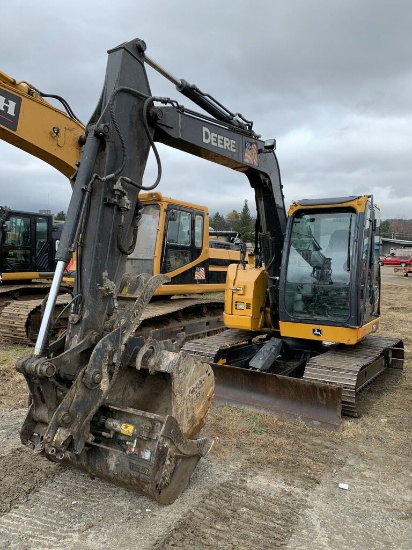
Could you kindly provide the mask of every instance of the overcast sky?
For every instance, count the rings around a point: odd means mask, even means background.
[[[0,21],[1,70],[19,80],[29,81],[42,91],[63,96],[80,119],[87,122],[98,100],[104,78],[108,49],[139,36],[146,41],[148,55],[175,76],[196,84],[202,91],[210,93],[233,112],[239,112],[254,123],[254,129],[263,139],[276,138],[286,204],[296,199],[371,194],[380,206],[383,219],[395,217],[412,218],[412,59],[412,2],[408,0],[227,0],[163,0],[159,2],[136,0],[73,0],[69,1],[43,0],[40,4],[21,0],[12,0]],[[253,206],[254,198],[247,179],[230,170],[162,146],[163,179],[158,189],[164,194],[207,205],[211,213],[241,209],[246,198]],[[53,213],[67,209],[70,198],[70,185],[61,174],[44,163],[4,142],[0,142],[1,204],[23,210],[51,209]],[[171,84],[148,69],[153,95],[167,95],[193,109],[192,104],[178,93]],[[150,181],[154,168],[150,163],[146,179]]]

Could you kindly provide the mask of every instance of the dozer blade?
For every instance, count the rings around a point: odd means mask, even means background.
[[[215,377],[215,400],[221,403],[283,417],[288,419],[299,420],[311,425],[336,430],[340,428],[341,422],[341,413],[342,391],[341,387],[333,384],[310,382],[299,379],[256,371],[225,365],[211,363]]]

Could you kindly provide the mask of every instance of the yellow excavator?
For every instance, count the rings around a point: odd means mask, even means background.
[[[154,302],[146,309],[145,318],[148,323],[151,315],[156,318],[156,323],[183,316],[184,312],[193,314],[199,308],[203,319],[207,309],[212,316],[210,320],[215,330],[218,325],[223,327],[223,296],[228,265],[240,261],[240,248],[244,243],[234,243],[234,238],[220,239],[209,233],[209,215],[207,207],[163,196],[158,192],[140,194],[141,209],[135,248],[128,258],[126,266],[126,274],[148,273],[153,274],[166,273],[171,280],[156,290]],[[44,297],[49,291],[55,263],[55,253],[64,222],[55,222],[51,215],[2,209],[0,218],[3,222],[0,232],[0,276],[2,280],[0,289],[0,335],[15,343],[31,345],[35,343],[40,326]],[[66,271],[52,325],[53,335],[61,334],[67,325],[67,304],[73,285],[76,266],[75,254]]]
[[[156,296],[167,297],[185,295],[186,299],[157,302],[149,307],[145,313],[147,323],[152,313],[157,323],[183,316],[184,312],[193,314],[197,307],[204,319],[207,308],[212,315],[210,322],[215,330],[222,322],[223,299],[187,299],[194,294],[224,292],[228,264],[241,260],[239,249],[233,243],[219,241],[209,235],[209,214],[206,207],[162,196],[159,192],[140,194],[140,209],[135,249],[128,257],[126,272],[133,274],[146,272],[152,274],[167,273],[171,281],[157,289]],[[63,222],[56,222],[51,215],[17,211],[2,208],[0,213],[0,334],[15,343],[34,344],[40,327],[44,297],[49,291],[55,265],[56,244],[59,240]],[[67,102],[60,96],[43,94],[32,85],[23,81],[18,82],[0,71],[0,138],[46,161],[67,176],[74,176],[79,163],[84,126],[75,116]],[[61,334],[67,324],[67,293],[73,285],[73,273],[76,267],[76,260],[74,255],[65,275],[53,321],[53,335]],[[67,110],[67,114],[51,105],[44,97],[50,97],[60,101]]]
[[[139,193],[139,200],[142,206],[138,226],[135,248],[127,258],[126,273],[146,273],[155,274],[164,273],[169,276],[170,282],[159,287],[155,292],[155,296],[200,294],[208,292],[224,292],[225,288],[227,270],[229,265],[240,261],[240,250],[244,244],[232,237],[224,240],[219,239],[210,232],[209,214],[206,207],[164,196],[157,191],[149,193]]]
[[[110,50],[102,95],[80,141],[82,151],[79,167],[73,179],[73,192],[57,253],[55,274],[33,354],[19,360],[17,368],[26,378],[32,401],[21,431],[21,441],[43,456],[141,492],[164,504],[173,502],[183,490],[200,458],[208,453],[214,441],[197,437],[210,405],[216,380],[216,393],[223,401],[266,409],[327,426],[335,426],[347,391],[355,402],[352,411],[346,404],[343,411],[356,414],[356,397],[360,389],[386,368],[402,368],[404,343],[395,338],[377,336],[380,308],[380,275],[378,257],[379,213],[370,195],[295,202],[287,216],[273,138],[264,142],[253,130],[253,123],[238,113],[234,113],[187,81],[176,79],[147,55],[145,42],[137,38]],[[184,334],[148,333],[142,338],[139,330],[146,308],[159,286],[169,282],[168,275],[126,274],[127,259],[136,247],[140,211],[139,192],[154,192],[161,179],[161,164],[156,143],[164,144],[230,168],[246,177],[255,193],[257,216],[254,256],[228,269],[224,318],[229,330],[188,342]],[[73,252],[77,255],[76,279],[66,335],[49,346],[49,328],[58,291]],[[198,105],[204,112],[191,111],[173,99],[152,96],[146,71],[147,64],[175,84],[178,91]],[[151,149],[159,163],[156,181],[144,182],[145,165]],[[120,306],[124,295],[129,305]]]

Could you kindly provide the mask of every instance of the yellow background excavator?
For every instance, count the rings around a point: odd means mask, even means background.
[[[140,194],[141,209],[135,248],[127,259],[126,273],[132,275],[142,273],[158,274],[166,273],[171,281],[162,285],[156,290],[155,296],[165,298],[148,309],[156,313],[156,317],[183,315],[184,310],[207,307],[215,312],[214,325],[219,321],[222,327],[223,297],[228,266],[232,263],[240,261],[239,245],[229,240],[219,240],[209,233],[209,215],[207,207],[163,196],[158,192]],[[55,263],[54,257],[64,222],[54,222],[52,215],[4,210],[3,215],[4,230],[0,230],[0,261],[2,281],[0,288],[1,305],[0,310],[0,335],[15,343],[30,344],[35,343],[40,325],[44,297],[49,291]],[[64,277],[58,306],[54,311],[53,332],[58,335],[67,326],[67,315],[63,311],[68,302],[76,268],[76,258],[74,254]],[[196,300],[194,295],[208,295]],[[127,289],[125,287],[122,298],[126,298]],[[173,296],[173,302],[165,300]],[[185,299],[177,300],[182,294]]]
[[[286,214],[274,139],[264,141],[253,131],[253,123],[184,80],[176,79],[147,56],[145,43],[139,38],[110,49],[102,96],[85,130],[79,167],[73,179],[73,191],[56,258],[56,269],[33,354],[20,360],[17,367],[27,381],[32,401],[20,433],[22,442],[41,455],[143,493],[163,504],[172,503],[185,487],[199,459],[210,451],[212,440],[198,437],[214,392],[223,402],[250,406],[329,427],[338,426],[341,412],[357,415],[356,397],[362,387],[387,368],[403,368],[403,343],[395,338],[376,336],[380,312],[380,275],[377,249],[380,216],[371,195],[297,201]],[[255,193],[257,216],[254,254],[250,264],[243,259],[228,271],[225,307],[227,329],[211,336],[209,319],[200,326],[200,319],[185,315],[184,330],[146,325],[141,333],[148,305],[159,286],[171,282],[167,276],[148,273],[127,273],[127,259],[137,246],[141,192],[154,192],[162,176],[158,142],[230,168],[248,180]],[[55,342],[49,342],[49,329],[61,282],[74,250],[77,256],[76,275],[67,332]],[[174,100],[152,95],[145,66],[151,66],[176,85],[177,90],[197,104],[206,114],[189,110]],[[167,234],[171,252],[169,269],[181,269],[172,262],[191,259],[180,247],[185,235],[179,216],[171,214]],[[144,182],[144,172],[150,149],[159,163],[156,181]],[[190,339],[197,331],[203,338]]]

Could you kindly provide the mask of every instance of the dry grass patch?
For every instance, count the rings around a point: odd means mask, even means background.
[[[23,376],[15,370],[15,366],[17,359],[22,356],[27,355],[33,352],[33,348],[1,342],[0,347],[0,408],[18,408],[26,405],[27,401],[28,391],[26,383]]]
[[[286,421],[272,416],[226,406],[214,405],[210,413],[204,430],[205,435],[219,437],[213,450],[213,455],[217,460],[225,462],[235,461],[244,465],[252,472],[264,468],[273,470],[277,475],[281,473],[292,482],[296,478],[297,472],[301,480],[318,483],[330,463],[338,460],[338,448],[342,437],[340,433],[327,431],[310,427],[303,423]]]

